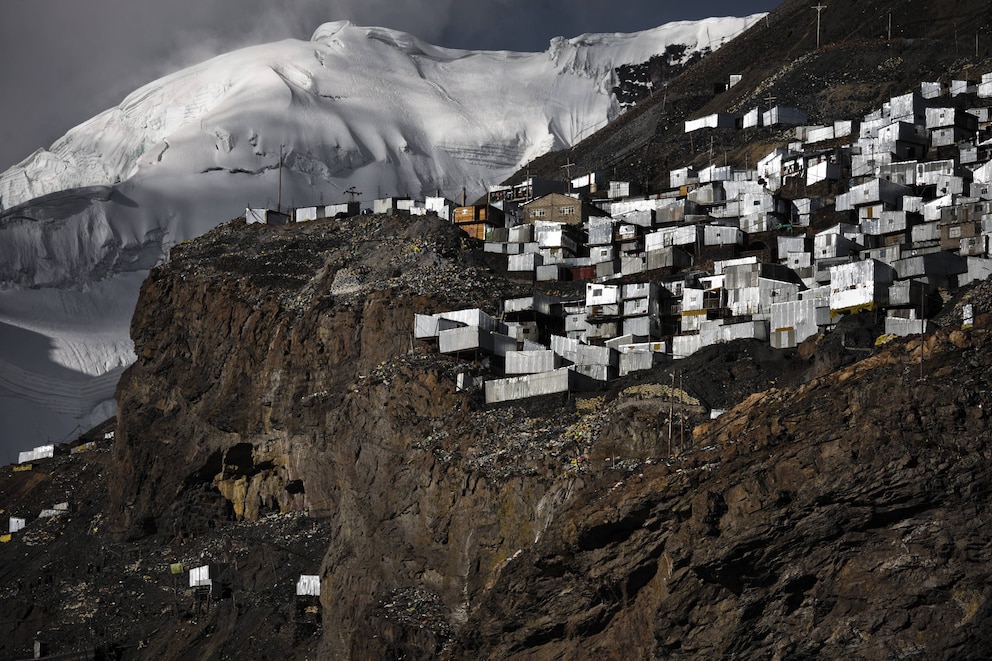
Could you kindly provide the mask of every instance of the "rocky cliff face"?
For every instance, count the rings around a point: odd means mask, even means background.
[[[964,331],[952,305],[941,315],[946,327],[927,338],[921,379],[918,337],[850,352],[851,337],[871,336],[872,319],[847,319],[832,333],[791,353],[746,342],[711,347],[679,363],[630,376],[597,393],[485,408],[478,390],[456,391],[455,375],[484,371],[481,363],[447,357],[411,338],[413,313],[477,306],[493,311],[501,299],[525,293],[450,225],[434,220],[376,216],[276,228],[231,223],[185,245],[147,279],[132,330],[139,360],[122,381],[113,449],[58,458],[27,472],[2,471],[0,500],[12,515],[29,516],[35,506],[69,500],[69,512],[33,521],[0,550],[3,585],[0,619],[15,623],[0,653],[23,657],[39,630],[55,652],[85,652],[106,658],[619,658],[982,658],[989,646],[989,436],[989,318]],[[169,567],[217,566],[220,599],[205,603]],[[294,598],[299,575],[319,575],[320,601]],[[985,283],[969,295],[979,312],[992,308],[992,286]],[[734,408],[709,422],[710,408]]]
[[[864,657],[966,655],[984,643],[988,615],[987,520],[983,499],[992,477],[986,467],[987,330],[944,332],[927,341],[924,379],[919,380],[919,340],[906,340],[841,370],[825,341],[817,360],[773,359],[769,351],[720,349],[685,365],[689,389],[715,405],[730,405],[749,392],[761,390],[714,423],[698,426],[691,440],[666,438],[666,370],[641,378],[642,383],[573,404],[483,410],[477,394],[455,392],[454,373],[472,367],[431,353],[411,340],[412,314],[473,305],[490,308],[519,290],[461,247],[459,236],[442,223],[376,217],[286,229],[230,225],[177,253],[147,281],[133,330],[140,360],[122,383],[112,492],[123,529],[184,538],[272,512],[304,511],[320,522],[328,540],[320,567],[324,631],[318,649],[324,658],[430,657],[446,651],[454,658],[586,658],[593,651],[622,658],[829,654],[847,648]],[[679,409],[692,427],[704,411],[690,404]],[[569,459],[582,453],[594,461],[580,473]],[[642,462],[674,453],[696,447],[654,466]]]
[[[139,360],[122,381],[118,393],[120,408],[111,491],[119,527],[135,537],[150,533],[187,539],[232,522],[298,509],[321,521],[330,539],[322,563],[311,570],[323,576],[323,658],[378,658],[407,653],[424,658],[438,652],[502,562],[541,533],[557,504],[576,488],[578,475],[564,470],[568,462],[537,453],[521,458],[520,466],[499,465],[492,450],[500,423],[479,410],[478,393],[456,393],[454,371],[470,366],[417,353],[412,337],[413,314],[479,304],[490,309],[515,291],[514,285],[493,275],[476,253],[460,251],[463,236],[450,225],[429,220],[365,217],[351,221],[329,221],[283,229],[232,224],[178,250],[146,281],[132,328]],[[413,594],[433,605],[431,620],[404,624],[397,603]]]
[[[992,484],[990,469],[988,326],[970,331],[943,330],[925,341],[922,379],[919,338],[900,341],[874,356],[792,389],[772,389],[753,395],[716,421],[695,429],[695,450],[666,465],[653,466],[607,490],[587,492],[558,517],[545,537],[509,565],[460,633],[451,658],[579,659],[584,658],[983,658],[992,643],[988,625],[992,618],[988,498]]]

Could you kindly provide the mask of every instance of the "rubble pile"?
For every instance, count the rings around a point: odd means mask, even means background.
[[[933,320],[938,326],[960,326],[963,320],[962,312],[965,305],[971,305],[973,317],[992,312],[992,282],[984,280],[962,289]]]
[[[508,298],[521,295],[527,290],[524,286],[508,282],[505,278],[499,277],[486,268],[472,267],[463,267],[443,263],[438,265],[428,265],[420,269],[404,272],[401,276],[387,280],[385,285],[413,294],[444,298],[452,301],[453,305],[469,305],[479,301],[481,292],[496,292]],[[492,307],[492,301],[484,301],[484,307]]]
[[[594,441],[598,428],[595,421],[574,413],[564,413],[550,417],[531,417],[519,408],[509,407],[475,412],[472,417],[472,427],[480,432],[479,440],[466,452],[466,462],[471,469],[481,472],[491,479],[504,479],[517,475],[553,474],[583,469],[589,447]]]
[[[426,630],[442,641],[449,641],[453,635],[453,628],[449,620],[451,615],[437,593],[421,588],[413,587],[393,591],[388,597],[380,602],[377,609],[380,616],[405,626]]]
[[[460,235],[436,219],[392,215],[377,215],[349,218],[331,218],[280,227],[246,224],[242,219],[236,219],[209,232],[195,241],[182,242],[173,249],[172,257],[179,278],[214,283],[219,286],[236,274],[245,278],[244,296],[263,290],[272,291],[285,308],[301,311],[326,296],[347,305],[371,291],[395,289],[398,293],[449,297],[453,301],[475,301],[480,291],[498,291],[513,295],[518,286],[494,277],[484,262],[465,264],[459,262],[472,254],[464,252]],[[321,283],[330,275],[330,286]]]

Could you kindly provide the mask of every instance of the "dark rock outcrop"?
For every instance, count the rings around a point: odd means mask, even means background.
[[[37,505],[69,500],[71,509],[59,517],[35,520],[0,549],[6,587],[0,617],[16,623],[0,652],[22,656],[39,630],[57,652],[90,650],[110,658],[472,658],[892,658],[981,658],[989,646],[989,519],[989,319],[982,315],[971,331],[954,326],[960,301],[987,312],[992,285],[982,282],[941,313],[948,325],[927,338],[921,373],[919,337],[896,340],[880,348],[849,350],[838,332],[870,333],[872,319],[854,319],[797,352],[780,352],[750,341],[710,347],[683,361],[626,377],[600,392],[485,408],[478,390],[456,391],[454,376],[484,367],[439,354],[409,337],[413,314],[478,305],[493,311],[501,298],[523,294],[447,223],[396,217],[366,217],[281,228],[253,227],[234,222],[182,247],[147,280],[133,327],[139,360],[119,385],[120,410],[112,450],[57,458],[29,472],[4,471],[0,494],[12,515],[25,516]],[[187,569],[204,563],[218,567],[218,600],[204,603],[184,582]],[[317,601],[295,600],[293,586],[301,573],[321,576],[322,595]],[[706,412],[739,403],[713,422]]]
[[[921,377],[919,337],[899,341],[878,354],[798,387],[755,394],[717,420],[696,429],[696,450],[667,466],[654,466],[606,491],[589,491],[560,515],[539,543],[511,563],[460,632],[450,658],[580,659],[585,658],[984,658],[991,643],[992,598],[989,495],[992,484],[988,423],[990,358],[981,348],[991,340],[988,325],[967,332],[947,329],[927,338]]]
[[[502,258],[481,254],[454,226],[431,219],[367,216],[273,228],[233,222],[182,246],[145,283],[132,328],[138,360],[118,386],[119,413],[112,450],[57,458],[28,472],[4,469],[0,495],[10,515],[36,517],[0,549],[0,620],[10,624],[0,655],[25,657],[36,634],[52,644],[52,651],[115,658],[556,658],[984,658],[989,648],[990,599],[989,319],[969,331],[954,327],[961,317],[942,312],[946,327],[926,339],[921,371],[919,337],[873,348],[871,318],[843,322],[860,341],[853,351],[836,331],[787,353],[746,341],[708,348],[682,362],[633,375],[591,395],[485,407],[477,390],[456,391],[455,374],[484,372],[481,363],[442,356],[411,338],[412,315],[475,306],[494,312],[502,299],[532,291],[504,278]],[[811,122],[851,117],[926,77],[946,77],[979,65],[951,55],[956,12],[976,26],[989,22],[987,3],[936,3],[927,22],[913,1],[892,5],[898,39],[882,41],[865,11],[889,11],[877,3],[830,6],[825,12],[824,48],[813,52],[810,6],[789,0],[760,28],[711,56],[567,155],[550,155],[532,164],[532,174],[558,173],[566,156],[584,168],[647,184],[665,179],[669,168],[711,161],[680,125],[692,113],[745,108],[774,93],[780,102],[814,106]],[[748,135],[705,134],[738,165],[788,136],[768,128]],[[176,562],[218,567],[219,600],[205,603],[170,571]],[[320,600],[294,600],[294,580],[302,573],[321,576]],[[68,499],[72,507],[59,516],[38,520],[37,509]],[[988,313],[992,287],[984,282],[969,300]],[[731,73],[743,73],[741,84],[714,98],[712,90]],[[735,406],[709,423],[706,409]]]
[[[463,235],[448,223],[397,217],[364,217],[350,221],[322,221],[286,229],[231,224],[175,251],[169,264],[154,270],[144,287],[132,328],[139,360],[123,379],[118,392],[120,407],[111,490],[116,527],[138,538],[151,532],[180,538],[198,535],[232,521],[297,510],[324,522],[330,541],[319,570],[323,578],[323,658],[382,658],[400,652],[422,658],[440,651],[455,624],[503,560],[538,536],[556,502],[575,487],[575,479],[541,454],[526,458],[527,467],[494,480],[463,467],[496,430],[478,426],[478,393],[456,393],[453,361],[416,353],[411,331],[414,314],[479,304],[490,308],[517,290],[515,285],[493,275],[475,253],[459,251]],[[428,636],[420,627],[398,626],[385,606],[399,593],[418,588],[437,596],[446,625]]]

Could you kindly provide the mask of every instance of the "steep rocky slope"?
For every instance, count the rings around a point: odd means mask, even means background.
[[[29,523],[0,548],[0,657],[29,657],[33,639],[45,640],[51,653],[78,653],[81,658],[534,658],[984,658],[990,646],[989,400],[989,316],[965,332],[953,304],[941,313],[942,330],[926,339],[922,364],[918,337],[872,349],[874,319],[847,318],[837,330],[788,353],[747,341],[707,348],[684,361],[627,377],[599,392],[486,408],[478,390],[457,391],[456,375],[486,371],[482,361],[446,357],[411,337],[413,314],[477,306],[495,313],[501,300],[533,291],[506,278],[500,258],[487,255],[450,225],[429,219],[367,216],[274,229],[233,221],[181,246],[145,282],[132,326],[137,361],[120,382],[115,439],[89,451],[37,463],[30,472],[0,468],[0,509]],[[985,60],[948,57],[955,11],[979,27],[988,18],[985,4],[933,5],[941,14],[926,24],[912,17],[917,5],[905,1],[827,8],[824,48],[811,55],[810,7],[789,1],[735,50],[719,51],[631,112],[595,140],[533,166],[558,174],[558,157],[648,182],[690,159],[706,159],[678,124],[691,113],[746,106],[769,93],[816,109],[815,121],[865,111],[919,78],[990,69]],[[844,34],[839,26],[892,9],[896,24],[916,26],[897,41],[881,43],[867,18]],[[185,586],[187,569],[210,563],[223,589],[209,603]],[[321,600],[295,599],[295,581],[302,573],[321,576]],[[959,294],[983,314],[992,310],[992,284]],[[742,85],[714,98],[711,84],[743,71]],[[744,141],[714,131],[715,149],[738,150]],[[68,512],[41,520],[38,510],[68,501]],[[707,410],[737,406],[712,423]],[[748,138],[782,141],[771,129]],[[684,389],[673,406],[674,379]]]
[[[135,468],[114,484],[130,527],[183,535],[188,525],[214,525],[196,514],[207,500],[233,518],[301,507],[327,520],[329,541],[321,569],[325,584],[322,656],[430,658],[456,633],[455,658],[585,656],[591,643],[621,656],[707,656],[736,653],[831,654],[855,644],[865,656],[948,651],[960,656],[982,649],[987,555],[982,472],[986,369],[983,329],[931,338],[922,383],[912,339],[895,344],[878,355],[789,390],[765,390],[773,379],[745,370],[747,350],[735,352],[723,379],[729,405],[751,390],[764,390],[686,443],[700,449],[654,466],[671,448],[659,426],[665,400],[660,392],[621,386],[574,408],[556,401],[505,411],[481,409],[476,395],[454,392],[452,375],[463,366],[410,343],[412,312],[477,304],[492,310],[500,298],[522,292],[460,246],[449,226],[393,218],[366,219],[281,230],[233,225],[181,251],[146,284],[145,297],[179,313],[177,334],[139,314],[134,327],[141,360],[121,387],[122,410],[116,446],[121,465]],[[765,356],[786,386],[831,369],[812,360]],[[702,391],[714,355],[683,366]],[[571,456],[590,456],[594,465],[573,473]],[[661,368],[640,382],[662,384],[669,372]],[[146,312],[161,319],[158,304]]]
[[[706,129],[685,135],[684,120],[716,112],[745,112],[758,105],[781,104],[807,109],[810,124],[857,118],[877,108],[892,96],[919,90],[920,81],[976,80],[992,69],[992,40],[988,36],[992,20],[992,7],[980,0],[957,2],[921,2],[917,0],[874,0],[867,2],[830,4],[820,14],[820,45],[817,49],[817,14],[806,1],[786,0],[762,21],[682,74],[600,131],[569,149],[545,155],[528,165],[530,175],[555,176],[565,162],[573,162],[575,172],[604,171],[613,179],[635,181],[654,193],[668,188],[668,171],[688,165],[703,166],[725,161],[741,169],[754,163],[772,147],[786,144],[793,133],[772,128],[743,131],[732,129]],[[740,82],[725,92],[715,93],[715,86],[726,85],[731,75],[741,75]],[[523,179],[523,170],[510,180]]]
[[[582,658],[986,658],[990,643],[990,491],[988,315],[979,330],[942,330],[924,342],[923,379],[920,375],[920,338],[905,339],[866,359],[793,389],[770,389],[750,397],[722,417],[695,430],[696,449],[669,465],[653,466],[609,489],[590,490],[563,512],[539,543],[511,564],[460,633],[451,658],[577,659]]]
[[[413,313],[479,304],[491,309],[520,288],[490,271],[479,251],[461,251],[462,234],[438,220],[363,217],[280,229],[232,224],[175,251],[169,264],[155,270],[144,287],[133,330],[139,360],[122,381],[111,493],[120,527],[132,535],[195,536],[230,519],[254,519],[267,513],[301,510],[326,523],[329,541],[322,565],[325,619],[321,657],[377,658],[408,645],[420,655],[436,652],[500,562],[538,536],[558,501],[576,487],[577,474],[566,472],[567,458],[535,451],[516,468],[486,456],[502,423],[479,412],[478,394],[455,393],[455,372],[470,366],[424,354],[412,341]],[[390,619],[388,605],[411,589],[423,590],[444,607],[443,629],[412,636]]]
[[[493,259],[451,226],[436,220],[365,216],[276,228],[230,223],[177,250],[145,283],[132,330],[139,356],[117,391],[121,406],[112,446],[41,462],[33,470],[0,474],[0,507],[30,524],[0,548],[0,619],[11,626],[0,654],[25,657],[39,635],[54,653],[82,652],[97,658],[545,658],[646,658],[774,655],[977,657],[987,648],[989,532],[987,506],[987,317],[972,331],[946,329],[927,339],[924,379],[919,381],[918,339],[900,340],[874,352],[845,350],[841,329],[796,352],[779,352],[748,342],[713,347],[677,364],[630,376],[599,392],[485,408],[478,390],[456,391],[455,374],[484,372],[483,363],[443,356],[411,338],[413,314],[478,305],[493,312],[501,299],[531,290],[506,279]],[[169,566],[217,566],[223,591],[207,604]],[[322,577],[320,604],[295,599],[294,582],[303,573]],[[987,282],[968,296],[982,313],[992,300]],[[38,509],[66,500],[69,513],[36,520]],[[676,370],[684,393],[674,407],[670,385]],[[739,405],[711,424],[707,410]],[[943,315],[955,324],[953,305]]]

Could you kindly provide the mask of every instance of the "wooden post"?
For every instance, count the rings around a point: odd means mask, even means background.
[[[672,382],[672,386],[670,392],[670,401],[669,424],[668,436],[669,442],[668,453],[671,457],[673,444],[672,441],[673,427],[674,405],[674,398],[675,376],[673,371],[671,376]]]
[[[921,327],[920,332],[920,379],[924,379],[924,370],[925,332],[925,318],[924,314],[925,298],[925,286],[921,288],[921,297],[920,320]]]
[[[684,371],[679,371],[679,389],[680,411],[680,451],[684,453],[684,400],[683,379]]]
[[[281,214],[282,177],[283,155],[283,145],[280,145],[279,163],[278,172],[277,206],[277,212]]]

